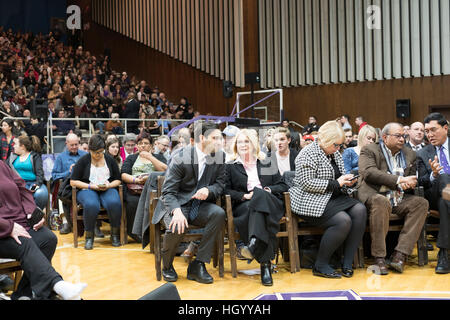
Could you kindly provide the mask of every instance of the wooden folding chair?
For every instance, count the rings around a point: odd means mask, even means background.
[[[290,196],[288,192],[284,193],[285,211],[283,216],[279,222],[280,226],[285,226],[284,230],[279,231],[276,235],[277,238],[288,238],[289,255],[290,269],[291,273],[299,272],[299,255],[298,244],[292,223],[292,215],[290,203]],[[239,234],[235,229],[232,208],[231,195],[225,195],[225,207],[227,218],[227,231],[229,246],[232,277],[237,278],[237,250],[235,241],[241,238]]]
[[[10,274],[10,273],[14,274],[14,291],[17,290],[20,281],[23,274],[23,270],[20,264],[20,262],[13,259],[0,259],[0,274]]]
[[[74,187],[72,187],[72,215],[73,233],[73,237],[74,247],[77,248],[78,246],[78,221],[83,221],[83,216],[78,214],[83,209],[81,205],[77,203],[76,199],[77,189]],[[123,198],[123,187],[121,184],[118,188],[122,209],[121,221],[120,228],[120,240],[122,246],[128,243],[127,227],[126,212],[124,205]],[[97,215],[97,220],[105,220],[109,219],[109,218],[105,209],[101,208],[98,217]]]
[[[162,269],[161,265],[162,261],[161,251],[162,245],[161,239],[162,235],[162,226],[160,222],[152,227],[150,238],[153,233],[153,243],[154,245],[153,249],[155,256],[155,267],[157,279],[160,282],[162,278]],[[213,255],[213,267],[219,267],[219,276],[224,278],[224,230],[222,230],[217,236],[216,249]],[[165,180],[165,176],[158,176],[158,188],[156,191],[152,191],[151,198],[152,202],[150,212],[150,224],[152,220],[155,207],[160,199],[163,185]],[[182,242],[188,242],[201,239],[204,234],[200,233],[190,234],[192,233],[185,233],[182,239]],[[199,227],[189,224],[188,229],[191,230],[200,229]],[[219,198],[216,205],[221,206],[221,201]]]

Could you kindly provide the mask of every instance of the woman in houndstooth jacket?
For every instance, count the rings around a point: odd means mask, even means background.
[[[303,220],[312,225],[321,227],[325,229],[320,245],[313,271],[313,275],[331,278],[340,278],[341,274],[331,267],[329,262],[334,252],[343,244],[344,250],[344,256],[342,264],[342,275],[346,277],[353,277],[352,263],[353,258],[364,234],[367,213],[364,205],[358,201],[348,196],[348,190],[344,186],[349,187],[357,183],[352,174],[346,176],[342,157],[339,151],[345,141],[345,135],[341,126],[335,121],[330,121],[323,125],[319,131],[319,139],[302,150],[296,160],[296,172],[293,186],[290,190],[292,212],[301,216]]]

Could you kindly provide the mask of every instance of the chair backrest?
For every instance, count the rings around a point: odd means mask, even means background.
[[[158,172],[151,172],[149,177],[148,179],[148,183],[150,187],[151,190],[158,190],[158,178],[161,176],[165,175],[165,172],[161,172],[157,171]]]
[[[289,187],[289,188],[293,187],[294,183],[295,173],[295,171],[286,171],[283,175],[283,180]]]
[[[158,199],[161,195],[162,189],[165,179],[165,176],[158,176],[157,179],[157,193]]]

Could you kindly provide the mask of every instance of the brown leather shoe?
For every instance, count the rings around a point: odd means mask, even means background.
[[[381,257],[376,257],[375,260],[375,266],[378,267],[377,270],[373,270],[375,274],[384,275],[388,275],[388,269],[386,263],[385,258]]]
[[[394,251],[388,264],[389,267],[394,270],[400,273],[403,273],[404,267],[406,263],[407,257],[406,255],[400,252],[396,251]]]

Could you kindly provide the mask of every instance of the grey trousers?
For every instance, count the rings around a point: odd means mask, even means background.
[[[215,248],[217,237],[221,235],[221,231],[225,223],[225,211],[214,203],[202,202],[199,208],[199,213],[197,217],[194,221],[189,221],[190,224],[204,228],[202,240],[200,242],[196,258],[199,261],[206,263],[210,263],[214,248]],[[163,268],[167,269],[171,266],[178,247],[182,240],[184,234],[178,234],[176,229],[174,234],[168,228],[169,224],[169,220],[166,216],[163,221],[166,231],[163,238],[162,251]],[[187,219],[190,209],[190,205],[182,208],[183,213]]]

